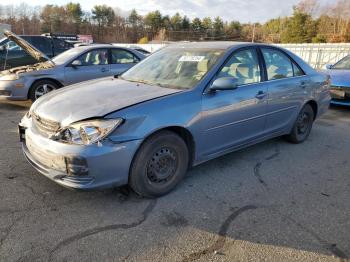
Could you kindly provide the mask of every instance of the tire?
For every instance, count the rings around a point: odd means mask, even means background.
[[[34,83],[30,89],[29,93],[29,97],[32,102],[33,102],[43,95],[56,89],[60,87],[53,81],[51,80],[39,80]]]
[[[299,114],[294,125],[292,130],[290,134],[286,136],[287,140],[292,143],[297,144],[304,142],[309,136],[312,129],[313,124],[314,120],[314,112],[312,108],[309,104],[306,104],[302,109]]]
[[[148,138],[141,146],[135,156],[131,166],[129,177],[129,185],[135,192],[141,196],[150,198],[162,196],[173,190],[184,177],[186,173],[189,161],[189,154],[187,146],[182,138],[170,131],[161,131]]]

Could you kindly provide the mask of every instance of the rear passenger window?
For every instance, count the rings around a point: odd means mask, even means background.
[[[241,51],[235,52],[219,73],[217,78],[228,77],[235,77],[238,81],[238,85],[250,84],[260,82],[260,70],[258,57],[255,49],[247,49]]]
[[[125,50],[119,49],[111,49],[111,52],[112,64],[124,64],[135,63],[139,62],[139,60],[136,56],[129,52]]]
[[[292,62],[286,55],[279,51],[274,49],[262,48],[262,51],[266,66],[268,78],[268,80],[273,80],[286,78],[295,76],[294,75],[293,70],[293,66]]]

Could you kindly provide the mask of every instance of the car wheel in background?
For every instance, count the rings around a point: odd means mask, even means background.
[[[286,137],[289,142],[297,144],[300,143],[304,142],[308,137],[311,131],[313,125],[314,119],[314,112],[312,108],[309,104],[306,104],[302,109],[299,114],[296,121],[290,134]]]
[[[186,173],[189,161],[189,154],[188,149],[183,139],[176,134],[169,131],[161,131],[148,138],[141,146],[134,158],[131,168],[129,178],[129,184],[134,191],[138,194],[145,197],[157,197],[166,194],[176,187],[177,184],[182,180]]]
[[[29,93],[29,97],[33,102],[42,96],[60,87],[54,82],[50,80],[41,80],[36,82],[35,82],[30,89]]]

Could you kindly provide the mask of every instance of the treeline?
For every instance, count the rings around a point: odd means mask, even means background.
[[[0,5],[0,23],[6,23],[11,25],[14,32],[18,34],[64,33],[85,34],[92,34],[96,42],[135,42],[145,43],[152,40],[163,41],[189,41],[220,40],[249,41],[279,43],[305,43],[350,42],[350,0],[338,0],[331,4],[321,6],[317,0],[302,0],[294,9],[293,15],[289,17],[281,17],[269,20],[265,23],[241,23],[235,20],[228,22],[219,17],[195,18],[191,19],[178,13],[172,16],[163,15],[158,11],[151,12],[143,16],[135,10],[126,15],[119,9],[110,7],[106,5],[96,5],[92,10],[87,12],[83,11],[79,3],[70,3],[64,6],[52,5],[47,5],[43,7],[33,7],[23,3],[17,6],[11,5]]]

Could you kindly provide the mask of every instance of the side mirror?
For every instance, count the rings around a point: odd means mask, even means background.
[[[326,69],[332,69],[333,65],[331,64],[326,64]]]
[[[71,64],[72,67],[75,68],[79,66],[82,66],[82,62],[79,60],[74,60]]]
[[[210,87],[209,90],[213,91],[222,90],[233,90],[237,88],[238,86],[238,81],[236,78],[232,77],[223,77],[215,80]]]
[[[0,46],[0,52],[4,52],[6,49],[6,45],[2,45],[4,46]]]

